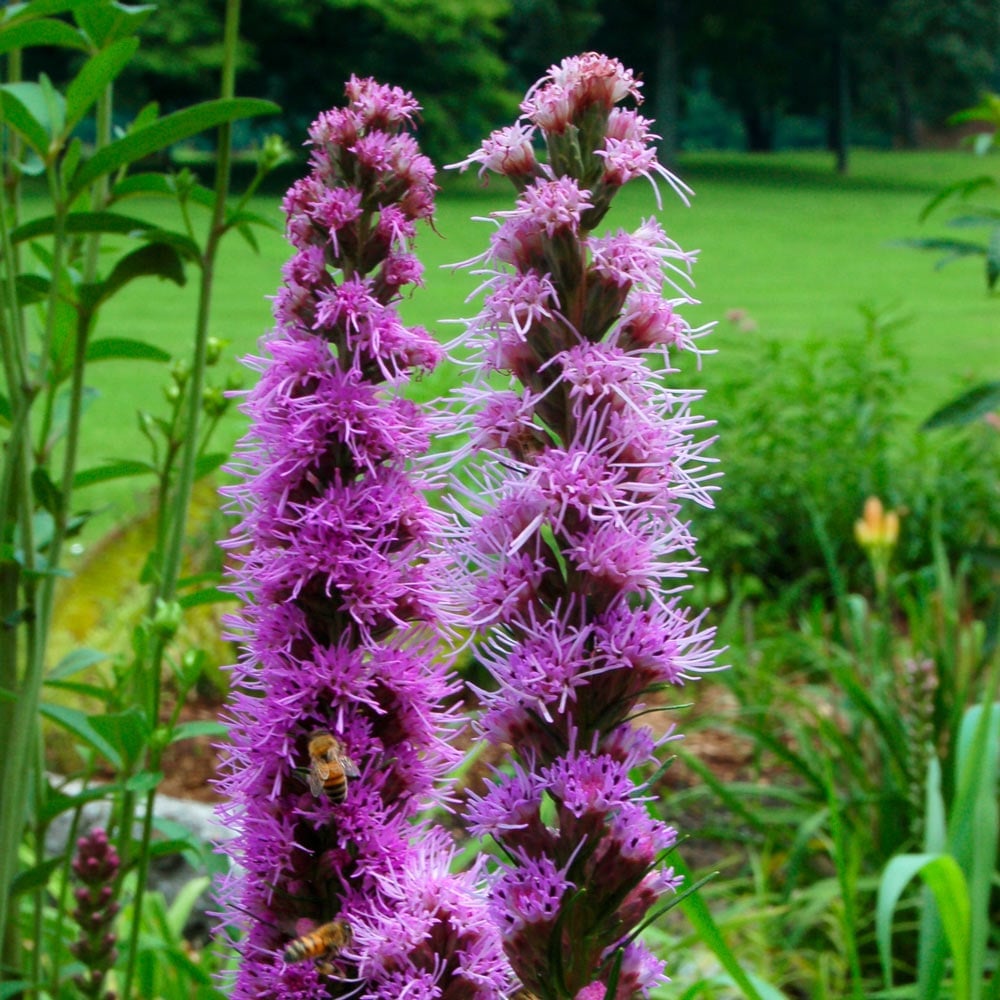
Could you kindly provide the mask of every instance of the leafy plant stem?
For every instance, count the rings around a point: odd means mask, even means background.
[[[43,941],[43,921],[46,889],[41,883],[34,889],[32,902],[33,910],[33,941],[37,943],[30,953],[30,980],[37,984],[41,984],[41,963],[44,949],[38,945]],[[35,743],[36,753],[36,766],[34,770],[34,795],[36,801],[42,801],[44,781],[44,745],[41,728],[38,727]],[[39,817],[34,824],[34,840],[35,864],[41,866],[46,860],[45,853],[46,823]]]
[[[58,943],[64,940],[63,930],[67,913],[67,898],[70,891],[73,853],[83,813],[83,803],[79,802],[73,810],[66,839],[66,849],[61,867],[58,902],[56,910],[56,921],[53,940]],[[56,960],[53,967],[51,992],[53,996],[59,996],[63,964]],[[88,761],[82,780],[82,788],[88,787],[93,770],[93,758],[91,757]]]
[[[44,670],[45,651],[54,600],[58,566],[66,527],[66,503],[59,502],[40,584],[36,584],[35,546],[31,523],[30,471],[27,441],[30,435],[30,424],[26,420],[24,438],[13,449],[21,467],[20,499],[21,549],[25,578],[24,595],[26,611],[26,670],[16,692],[0,804],[0,939],[4,939],[6,923],[10,916],[12,878],[17,865],[18,846],[24,827],[27,805],[27,779],[33,768],[33,738],[37,725],[37,713]],[[27,407],[34,390],[46,382],[48,359],[55,333],[58,292],[57,277],[61,271],[66,239],[65,209],[59,196],[55,167],[50,165],[48,172],[51,195],[55,206],[54,240],[47,317],[36,377],[32,381],[34,387],[24,386]],[[72,469],[75,464],[75,449],[67,444],[65,467],[71,470],[66,483],[72,482]],[[83,352],[78,349],[77,357],[82,365]],[[71,423],[80,416],[78,412],[70,416]]]
[[[97,149],[107,146],[111,142],[113,98],[113,84],[109,83],[97,99],[95,115],[96,137],[95,144]],[[99,258],[100,234],[94,233],[89,238],[87,244],[84,271],[85,281],[93,281],[96,275]],[[91,195],[91,209],[96,212],[105,208],[108,200],[108,175],[103,175],[95,181]]]
[[[843,927],[852,987],[852,996],[861,1000],[864,996],[862,971],[857,938],[856,889],[854,860],[851,855],[840,806],[837,800],[837,789],[831,761],[827,758],[825,762],[825,781],[828,798],[829,814],[836,868],[843,904]]]
[[[168,506],[170,517],[158,575],[153,588],[157,598],[167,604],[175,599],[181,567],[186,525],[195,476],[199,437],[199,422],[206,370],[210,313],[217,251],[226,229],[225,216],[229,185],[232,133],[231,124],[223,123],[218,130],[215,195],[212,217],[202,257],[193,360],[187,388],[183,441],[176,487]],[[130,1000],[135,975],[143,896],[145,891],[155,800],[155,789],[147,793],[141,838],[136,859],[137,873],[134,920],[131,929],[122,995],[125,1000]],[[235,62],[239,28],[240,0],[226,0],[220,98],[232,98],[235,92]],[[161,632],[155,631],[147,664],[151,695],[148,716],[151,727],[158,726],[161,680],[166,640]],[[150,752],[150,764],[159,757],[159,750]],[[168,498],[161,496],[161,504]]]

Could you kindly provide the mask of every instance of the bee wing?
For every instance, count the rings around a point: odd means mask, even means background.
[[[360,772],[353,760],[345,756],[339,756],[339,762],[347,778],[356,779],[360,777]]]
[[[317,758],[310,762],[308,774],[308,784],[313,795],[319,797],[323,796],[325,782],[329,776],[329,766]]]

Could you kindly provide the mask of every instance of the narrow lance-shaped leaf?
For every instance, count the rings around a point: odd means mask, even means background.
[[[964,198],[985,187],[991,187],[996,185],[996,181],[990,175],[981,175],[973,178],[960,180],[945,186],[941,189],[929,200],[921,211],[918,218],[922,222],[944,201],[953,196]]]
[[[146,342],[128,338],[111,337],[94,340],[89,343],[86,354],[86,361],[109,360],[144,360],[158,362],[168,362],[171,358],[170,353],[155,345]]]
[[[95,55],[84,64],[66,90],[66,120],[63,131],[68,135],[110,83],[122,72],[138,48],[139,43],[137,38],[126,38],[115,42]]]
[[[901,894],[914,877],[919,875],[931,891],[941,917],[941,925],[952,955],[956,998],[968,997],[969,981],[969,947],[970,909],[968,887],[964,876],[955,859],[949,855],[908,854],[898,855],[890,860],[879,883],[876,913],[876,937],[887,985],[892,986],[891,938],[892,934],[892,917]]]
[[[968,390],[933,413],[922,425],[922,429],[928,430],[950,425],[959,425],[971,423],[1000,407],[1000,381],[982,383]]]
[[[192,256],[198,255],[197,244],[184,233],[159,228],[140,218],[109,211],[90,212],[83,211],[69,213],[64,220],[65,231],[73,235],[97,233],[122,235],[132,238],[172,244]],[[19,243],[42,236],[48,236],[54,233],[57,219],[54,215],[46,215],[22,224],[11,232],[10,238],[13,243]]]
[[[120,3],[90,3],[78,5],[74,12],[74,17],[95,45],[104,48],[117,39],[134,36],[148,18],[156,9],[156,5],[127,5]]]
[[[141,247],[127,254],[117,261],[111,272],[104,281],[84,286],[81,290],[81,300],[86,307],[93,310],[127,283],[139,277],[150,276],[171,281],[182,287],[186,281],[182,259],[176,248],[156,241]],[[105,355],[158,361],[169,360],[169,356],[157,348],[136,341],[117,338],[119,349],[134,352],[129,354]],[[105,346],[112,346],[106,340]]]
[[[127,460],[123,460],[97,467],[78,471],[74,477],[73,484],[75,489],[115,479],[141,475],[150,475],[155,474],[157,470],[155,466],[146,462]]]
[[[46,680],[50,681],[64,679],[107,659],[107,654],[88,648],[79,648],[66,655],[46,676]]]
[[[48,703],[43,703],[39,709],[40,713],[65,729],[99,752],[118,770],[122,767],[122,759],[117,749],[100,733],[95,729],[86,713],[66,706]]]
[[[0,115],[5,123],[24,139],[24,140],[43,161],[48,157],[51,135],[48,111],[38,83],[14,83],[0,86]]]
[[[65,22],[52,18],[39,19],[41,20],[24,22],[5,27],[0,27],[0,54],[6,53],[18,48],[27,48],[44,45],[88,51],[88,47],[86,41],[77,30]]]
[[[37,18],[45,17],[73,10],[78,4],[79,0],[30,0],[30,2],[18,5],[13,5],[0,12],[0,26],[5,27],[9,24],[19,24]]]
[[[129,134],[101,149],[77,171],[69,190],[70,197],[76,196],[97,178],[182,140],[224,123],[239,119],[278,112],[281,108],[272,102],[258,99],[236,98],[208,101],[163,117],[154,123]]]
[[[1000,276],[1000,224],[992,228],[986,251],[986,273],[988,290],[993,291]]]

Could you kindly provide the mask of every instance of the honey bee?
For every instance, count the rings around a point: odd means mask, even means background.
[[[335,920],[317,927],[314,931],[293,940],[284,948],[284,958],[287,963],[294,963],[309,959],[320,960],[336,957],[342,950],[350,945],[352,937],[348,924],[342,920]],[[324,962],[324,967],[329,963]]]
[[[310,734],[308,745],[309,762],[308,783],[313,794],[317,796],[327,795],[335,802],[339,803],[345,800],[347,792],[348,778],[355,779],[361,776],[354,762],[346,755],[344,745],[327,730],[319,730]]]

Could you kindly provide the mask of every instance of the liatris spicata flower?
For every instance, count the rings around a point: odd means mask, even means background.
[[[84,996],[95,998],[101,996],[107,974],[117,958],[116,944],[117,938],[113,928],[114,920],[119,910],[116,893],[120,862],[115,848],[110,844],[104,829],[96,828],[76,841],[77,851],[72,863],[73,873],[81,884],[73,893],[77,904],[71,915],[80,927],[80,937],[70,945],[71,953],[86,967],[86,973],[74,976],[74,982]],[[105,992],[104,997],[111,998],[114,994]]]
[[[623,1000],[642,995],[664,978],[661,963],[636,939],[642,927],[680,880],[662,862],[677,840],[675,829],[650,814],[651,788],[633,777],[671,737],[633,723],[645,699],[714,666],[713,634],[679,600],[685,577],[698,566],[693,537],[679,513],[682,500],[710,504],[696,433],[706,424],[689,409],[700,394],[667,387],[671,349],[695,350],[697,334],[676,310],[693,301],[684,289],[694,256],[681,250],[651,217],[632,232],[592,235],[618,189],[632,177],[662,178],[683,198],[689,190],[656,161],[649,121],[619,103],[640,98],[639,84],[617,60],[589,53],[563,61],[530,90],[517,125],[495,133],[464,164],[507,175],[520,193],[514,210],[498,212],[490,249],[474,262],[484,277],[485,305],[464,336],[480,375],[462,397],[471,442],[457,454],[474,457],[467,506],[484,508],[459,533],[468,567],[465,622],[487,629],[479,656],[495,679],[495,689],[481,692],[484,709],[478,725],[486,739],[516,750],[514,767],[496,773],[484,795],[471,797],[471,830],[501,844],[504,862],[492,882],[490,908],[504,935],[506,953],[524,986],[542,1000]],[[531,143],[543,138],[548,162],[540,162]],[[496,387],[496,372],[514,376],[509,387]]]
[[[484,998],[498,997],[510,978],[497,935],[467,880],[451,876],[443,836],[413,825],[415,814],[455,755],[440,736],[450,714],[440,706],[453,687],[435,656],[426,625],[435,619],[429,539],[440,527],[405,465],[429,445],[429,419],[397,391],[412,372],[432,368],[442,352],[423,328],[403,326],[394,307],[403,288],[420,282],[421,266],[409,250],[418,220],[432,215],[434,170],[409,133],[418,109],[410,94],[354,77],[347,85],[348,107],[323,113],[309,130],[312,173],[292,187],[284,200],[288,238],[295,248],[275,303],[276,327],[263,343],[266,356],[248,361],[261,378],[242,404],[252,427],[238,448],[240,483],[228,491],[241,522],[228,543],[238,564],[232,587],[245,603],[231,623],[243,647],[233,678],[230,756],[221,786],[232,800],[222,811],[236,834],[230,849],[239,867],[227,886],[230,919],[246,931],[232,998]]]

